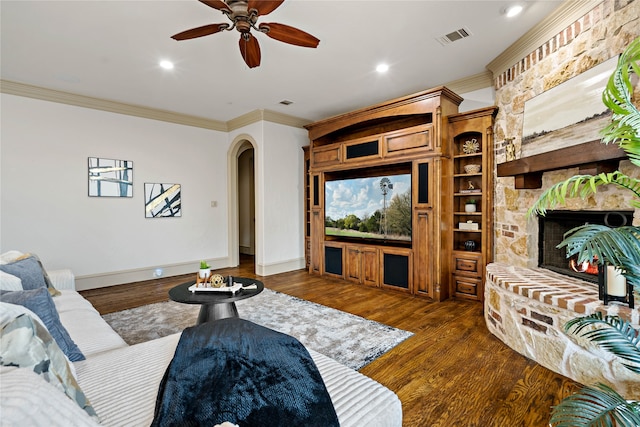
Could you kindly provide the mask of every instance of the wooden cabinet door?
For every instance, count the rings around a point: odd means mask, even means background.
[[[364,284],[370,286],[379,286],[379,252],[377,248],[364,246],[346,246],[346,279],[360,284]]]
[[[355,282],[360,283],[362,275],[361,268],[361,256],[360,247],[356,246],[346,246],[346,279]]]
[[[361,257],[362,265],[362,283],[366,285],[375,287],[379,286],[379,273],[380,269],[379,260],[379,251],[375,248],[370,248],[366,247],[362,249]]]
[[[324,222],[319,210],[313,210],[311,216],[311,235],[312,233],[310,252],[311,250],[310,259],[310,272],[319,274],[323,271],[322,267],[323,263],[323,242],[322,238],[324,231]]]
[[[431,263],[430,254],[431,252],[429,212],[419,212],[415,215],[414,224],[414,260],[415,264],[413,285],[414,289],[414,293],[426,296],[432,296],[431,275]]]

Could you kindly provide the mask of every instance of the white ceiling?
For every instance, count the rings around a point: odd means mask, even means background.
[[[260,18],[258,22],[277,22],[291,25],[313,34],[321,40],[317,49],[297,47],[257,34],[262,53],[262,66],[250,70],[240,57],[237,31],[220,33],[196,39],[177,42],[170,35],[205,24],[228,22],[222,13],[195,0],[153,1],[106,0],[102,1],[0,1],[1,22],[1,79],[104,99],[165,110],[222,121],[227,121],[257,109],[266,109],[314,121],[482,73],[491,61],[561,4],[560,0],[520,1],[526,8],[518,18],[507,19],[503,12],[505,7],[518,1],[440,1],[288,0],[272,13]],[[442,47],[436,38],[461,28],[469,30],[472,36]],[[175,69],[167,72],[157,65],[160,59],[175,61]],[[381,76],[373,70],[379,62],[387,62],[391,69]],[[293,101],[288,107],[278,103],[283,100]]]

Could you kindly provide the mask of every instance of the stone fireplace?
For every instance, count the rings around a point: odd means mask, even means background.
[[[605,0],[594,4],[585,14],[550,36],[530,51],[523,50],[521,56],[505,59],[505,67],[497,68],[502,58],[498,58],[487,67],[493,72],[498,110],[494,128],[495,153],[498,170],[506,163],[505,145],[510,141],[515,145],[517,160],[525,160],[520,157],[525,102],[620,54],[630,41],[640,36],[640,26],[637,19],[640,14],[640,2]],[[560,138],[549,148],[548,157],[541,162],[551,166],[548,170],[530,174],[499,176],[495,179],[494,242],[494,261],[525,267],[537,267],[539,263],[539,231],[537,218],[528,216],[527,211],[544,191],[554,184],[577,174],[601,172],[587,155],[595,150],[596,146],[613,147],[596,141],[584,140],[585,146],[566,147]],[[569,199],[565,205],[553,208],[574,211],[630,211],[632,198],[630,192],[610,187],[603,188],[597,194],[586,199]],[[609,171],[616,168],[633,177],[640,177],[639,169],[626,160],[609,163]],[[615,154],[603,152],[594,157],[600,159],[615,159]],[[529,183],[536,174],[539,181],[537,186],[516,186],[521,183]],[[635,210],[633,223],[640,226],[640,210]],[[530,170],[532,165],[526,162],[523,166],[525,171]],[[578,2],[569,2],[566,7],[577,6]]]
[[[631,41],[640,35],[640,1],[605,0],[592,3],[593,7],[528,52],[522,51],[522,57],[497,58],[487,67],[493,72],[498,112],[494,129],[497,172],[494,201],[494,263],[487,265],[485,289],[485,317],[488,329],[511,348],[552,370],[584,384],[606,383],[629,399],[640,399],[640,375],[630,372],[612,355],[601,350],[588,341],[565,333],[563,328],[567,321],[578,316],[596,312],[620,316],[640,329],[640,311],[615,303],[604,306],[599,299],[595,278],[567,274],[564,253],[547,259],[547,253],[559,243],[561,236],[572,223],[557,227],[555,213],[542,222],[527,211],[546,189],[575,175],[600,173],[617,169],[630,176],[640,178],[640,169],[618,156],[600,148],[603,144],[596,140],[585,140],[582,146],[566,147],[559,137],[540,159],[523,158],[516,154],[517,169],[502,173],[511,167],[506,160],[505,147],[507,143],[514,143],[517,153],[521,152],[524,102],[619,54]],[[628,192],[611,187],[601,187],[596,195],[568,200],[565,204],[554,208],[583,214],[576,225],[597,221],[590,216],[600,216],[598,222],[619,220],[606,212],[620,212],[635,225],[640,225],[640,210],[631,208],[632,195]],[[567,2],[567,8],[577,6],[580,2]]]

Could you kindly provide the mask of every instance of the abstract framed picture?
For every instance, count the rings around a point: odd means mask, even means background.
[[[91,197],[133,197],[133,161],[100,158],[96,157],[88,157],[88,195]]]
[[[181,217],[182,213],[181,206],[181,184],[159,183],[144,183],[145,205],[145,218],[177,217]]]

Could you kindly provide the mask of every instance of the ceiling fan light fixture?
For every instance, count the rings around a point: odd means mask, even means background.
[[[225,31],[229,31],[235,28],[241,33],[239,43],[241,55],[246,64],[251,68],[260,66],[260,48],[257,40],[251,33],[252,29],[264,34],[273,39],[286,43],[303,47],[316,48],[320,40],[310,34],[291,26],[277,23],[263,23],[256,25],[259,17],[270,13],[282,4],[285,0],[225,0],[198,0],[202,3],[221,12],[231,21],[231,25],[225,23],[204,25],[170,36],[175,40],[180,41],[214,34]]]

